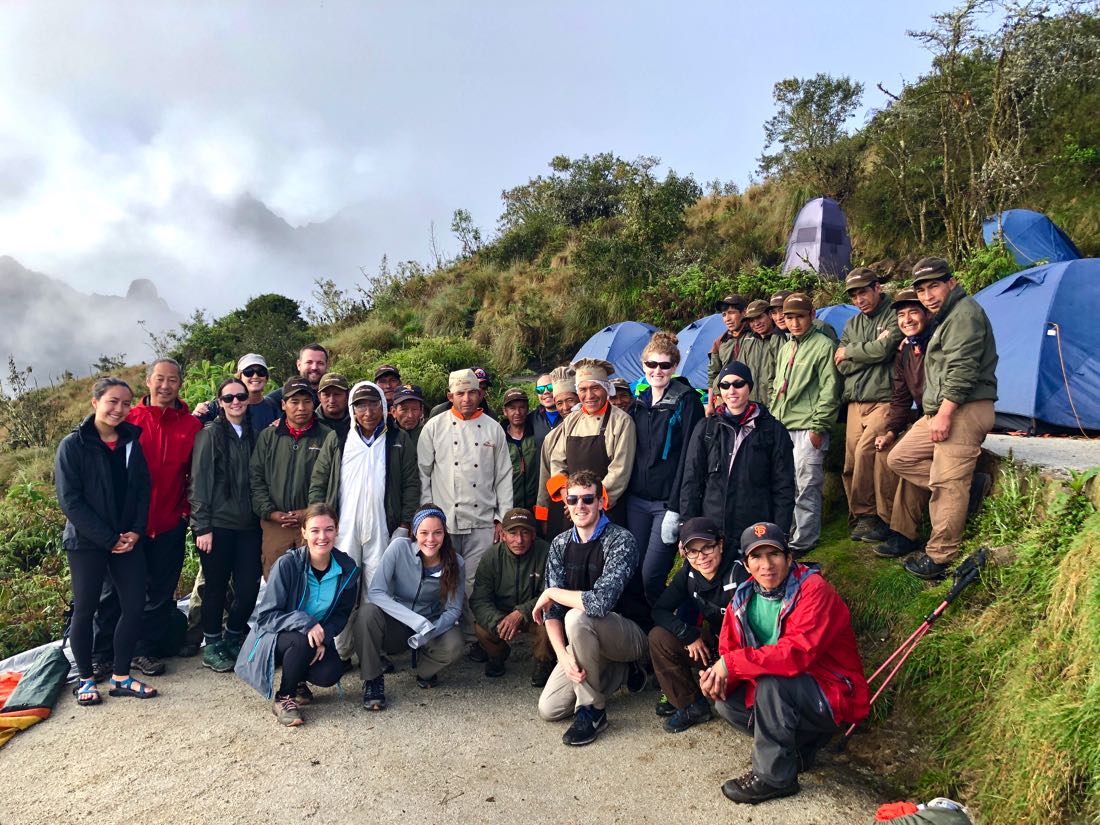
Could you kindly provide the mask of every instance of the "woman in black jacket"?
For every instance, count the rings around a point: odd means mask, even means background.
[[[794,468],[792,444],[788,430],[762,405],[748,400],[753,383],[749,366],[734,360],[724,367],[718,377],[720,404],[712,415],[697,425],[691,437],[685,458],[679,499],[681,517],[685,520],[704,515],[721,525],[724,536],[739,537],[745,528],[760,521],[774,522],[786,533],[790,532],[794,503]]]
[[[107,376],[94,383],[91,414],[59,444],[55,465],[55,481],[59,505],[67,519],[62,540],[68,557],[73,595],[70,639],[80,678],[75,694],[81,706],[101,703],[92,668],[92,625],[105,576],[109,573],[119,596],[121,611],[113,636],[114,661],[110,696],[155,697],[156,690],[130,677],[130,663],[140,631],[146,586],[146,561],[140,539],[146,527],[150,497],[150,476],[138,438],[141,430],[125,420],[133,400],[132,390],[124,380]]]
[[[205,641],[202,664],[217,672],[231,672],[242,645],[249,617],[255,605],[261,574],[261,534],[258,520],[252,509],[250,485],[250,461],[254,440],[248,414],[249,390],[241,379],[231,377],[222,381],[217,390],[218,416],[196,435],[193,449],[190,493],[191,525],[205,582],[202,610],[202,628]],[[229,581],[232,575],[234,597],[223,635],[222,620]]]

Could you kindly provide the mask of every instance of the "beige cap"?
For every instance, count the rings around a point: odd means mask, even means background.
[[[576,382],[577,386],[589,381],[608,383],[610,377],[616,370],[615,366],[606,360],[591,358],[583,358],[571,364],[576,371]]]
[[[448,383],[448,388],[451,393],[457,392],[480,389],[479,379],[472,369],[467,368],[454,371],[449,374]]]

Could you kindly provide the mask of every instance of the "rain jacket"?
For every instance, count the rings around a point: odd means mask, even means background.
[[[741,361],[749,366],[753,380],[753,386],[750,392],[750,400],[766,404],[770,402],[776,367],[776,359],[779,348],[784,341],[782,335],[775,333],[763,338],[755,333],[751,333],[742,346]],[[720,402],[716,392],[716,403]]]
[[[310,490],[312,471],[325,439],[331,431],[315,419],[309,430],[296,440],[287,427],[284,417],[276,427],[266,429],[258,435],[250,466],[252,503],[255,514],[265,520],[275,511],[286,512],[305,508],[310,502]]]
[[[536,537],[532,546],[523,556],[515,556],[503,541],[492,546],[482,557],[477,569],[473,591],[469,601],[477,624],[487,629],[494,629],[503,618],[514,610],[521,611],[525,624],[531,620],[532,609],[544,587],[544,575],[549,545],[545,540]]]
[[[529,415],[525,421],[524,435],[518,444],[512,439],[508,431],[508,419],[501,419],[499,423],[505,432],[506,442],[511,460],[513,488],[513,506],[533,510],[536,504],[539,482],[539,461],[540,445],[534,431],[534,415]]]
[[[151,486],[146,536],[153,537],[176,528],[190,514],[188,490],[194,440],[203,426],[190,412],[186,403],[178,399],[172,407],[162,408],[150,404],[147,396],[127,415],[127,421],[141,428],[140,442],[149,471]]]
[[[860,312],[847,320],[839,345],[845,349],[845,358],[837,366],[837,370],[843,377],[843,400],[847,402],[888,402],[892,394],[892,363],[903,336],[897,322],[892,299],[884,295],[878,307],[870,315]]]
[[[800,339],[790,338],[782,344],[777,355],[770,408],[772,413],[789,431],[804,430],[821,433],[829,432],[835,422],[840,403],[841,383],[833,361],[835,345],[825,334],[813,327]]]
[[[627,493],[651,501],[669,502],[669,509],[676,511],[677,489],[675,482],[679,473],[688,440],[696,425],[705,415],[698,393],[683,379],[677,378],[671,381],[660,401],[652,405],[652,389],[644,389],[630,409],[636,432],[636,448],[633,467]]]
[[[381,609],[389,616],[409,627],[414,635],[409,638],[409,646],[415,649],[455,627],[461,618],[465,596],[465,562],[462,556],[456,556],[458,566],[457,587],[444,604],[441,599],[440,578],[436,576],[425,576],[420,553],[415,541],[405,538],[395,538],[386,549],[378,569],[369,585],[367,600]]]
[[[191,525],[195,537],[212,532],[214,527],[234,530],[255,529],[258,525],[252,506],[250,487],[250,458],[256,440],[245,417],[242,436],[238,436],[230,423],[220,417],[206,425],[195,438],[190,487]]]
[[[943,399],[948,399],[960,405],[973,401],[997,399],[997,382],[995,373],[998,357],[992,327],[982,307],[958,285],[949,294],[941,309],[931,321],[933,332],[926,348],[924,361],[925,377],[923,408],[925,415],[936,415]]]
[[[749,577],[741,561],[735,545],[726,543],[721,563],[713,579],[709,581],[699,573],[685,560],[666,588],[653,605],[652,612],[654,624],[667,630],[686,646],[700,638],[702,621],[706,622],[712,634],[716,636],[721,629],[726,611],[737,586]],[[698,620],[691,624],[684,623],[678,612],[682,605],[689,601],[697,608]]]

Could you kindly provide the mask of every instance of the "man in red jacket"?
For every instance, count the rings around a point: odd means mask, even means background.
[[[844,724],[861,722],[869,713],[868,690],[847,606],[817,570],[795,562],[782,531],[774,524],[761,522],[746,528],[741,537],[742,556],[751,578],[739,585],[725,614],[719,641],[719,660],[699,676],[703,693],[716,701],[716,711],[731,724],[754,735],[751,772],[723,784],[722,791],[732,801],[751,804],[798,793],[797,771],[810,769],[816,752]]]

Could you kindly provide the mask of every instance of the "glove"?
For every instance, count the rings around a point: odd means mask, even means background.
[[[666,544],[675,544],[677,541],[680,522],[680,514],[672,511],[666,511],[663,517],[661,525],[661,539]]]

